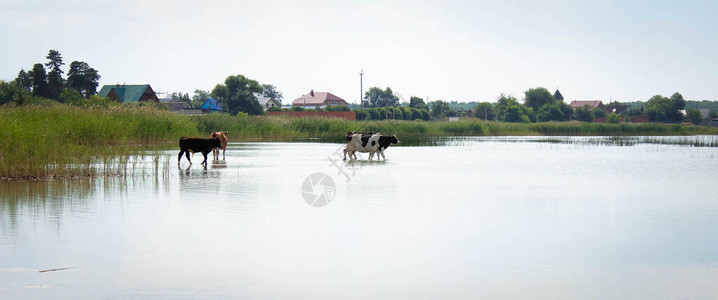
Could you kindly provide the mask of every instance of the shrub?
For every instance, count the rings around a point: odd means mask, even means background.
[[[606,118],[606,123],[615,124],[620,123],[621,119],[619,115],[615,113],[610,113]]]

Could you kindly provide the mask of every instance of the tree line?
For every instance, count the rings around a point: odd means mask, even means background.
[[[62,68],[65,64],[59,51],[50,49],[46,57],[47,63],[37,63],[28,71],[21,69],[18,74],[17,78],[10,82],[2,82],[0,89],[0,104],[13,102],[20,104],[47,99],[65,103],[74,102],[84,99],[88,99],[92,96],[97,94],[98,81],[101,77],[98,71],[83,61],[74,61],[70,63],[66,79]]]
[[[558,100],[545,87],[529,88],[524,93],[523,103],[513,96],[501,94],[495,103],[487,102],[477,102],[470,117],[486,120],[506,122],[518,122],[579,121],[590,122],[597,118],[606,118],[607,122],[618,122],[628,119],[632,116],[644,116],[651,122],[677,122],[688,121],[698,124],[703,120],[700,112],[692,108],[687,110],[686,116],[680,111],[686,108],[686,101],[680,93],[675,93],[669,97],[658,95],[654,96],[637,108],[632,108],[619,115],[611,112],[611,107],[615,107],[620,103],[608,103],[608,111],[597,108],[585,107],[574,109],[562,101]],[[0,81],[0,105],[12,102],[22,104],[35,99],[48,99],[64,103],[79,103],[97,94],[98,81],[101,77],[98,71],[82,61],[74,61],[70,63],[66,79],[62,68],[65,64],[59,51],[50,49],[46,57],[47,63],[36,63],[28,72],[21,68],[16,79],[8,83]],[[360,108],[355,109],[358,120],[381,120],[385,119],[408,120],[427,120],[466,116],[466,111],[454,109],[460,103],[438,100],[426,103],[422,98],[412,96],[409,102],[402,104],[391,88],[372,87],[364,93]],[[223,83],[218,84],[210,91],[196,90],[191,98],[188,94],[172,93],[173,100],[187,102],[196,107],[201,106],[208,97],[216,98],[232,116],[241,112],[251,115],[260,115],[265,112],[258,101],[258,97],[269,97],[281,103],[283,96],[274,85],[261,83],[240,74],[228,76]],[[327,107],[322,110],[349,110],[349,107]],[[713,109],[710,116],[718,116]],[[295,110],[304,110],[304,108],[291,108]]]

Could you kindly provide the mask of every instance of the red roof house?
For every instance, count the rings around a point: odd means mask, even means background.
[[[603,101],[597,100],[584,101],[580,100],[574,100],[568,105],[574,109],[582,108],[586,106],[587,106],[591,109],[597,108],[604,109],[604,106],[602,102]]]
[[[299,106],[307,108],[313,108],[317,106],[323,107],[331,105],[332,106],[347,106],[347,102],[341,98],[328,92],[315,92],[312,90],[311,92],[296,99],[292,103],[293,106]]]

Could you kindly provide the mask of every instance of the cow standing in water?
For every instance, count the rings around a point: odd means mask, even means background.
[[[214,160],[218,160],[219,155],[219,151],[222,150],[223,160],[225,160],[225,152],[228,140],[227,139],[227,132],[221,131],[219,132],[214,132],[211,134],[211,138],[219,138],[221,146],[222,147],[216,148],[215,147],[212,151]]]
[[[199,152],[203,154],[204,158],[202,165],[207,166],[207,154],[215,148],[221,147],[221,143],[219,138],[195,138],[181,137],[179,143],[180,151],[178,157],[178,166],[180,162],[183,154],[185,154],[188,161],[192,164],[189,153]]]
[[[380,157],[386,160],[385,156],[383,152],[386,149],[392,144],[402,144],[396,137],[396,135],[388,136],[383,136],[379,133],[370,133],[348,132],[345,138],[347,145],[344,150],[344,161],[348,153],[351,160],[356,158],[355,152],[365,153],[369,153],[369,160],[372,160],[374,154],[378,153],[377,157]]]

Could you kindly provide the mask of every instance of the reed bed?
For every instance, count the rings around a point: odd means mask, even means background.
[[[312,118],[295,118],[276,116],[256,116],[217,114],[210,114],[199,116],[181,116],[152,107],[124,105],[118,106],[82,108],[68,105],[57,104],[38,106],[0,106],[0,179],[93,177],[100,176],[123,176],[134,174],[127,166],[135,156],[150,155],[159,147],[175,146],[179,136],[207,136],[214,131],[228,131],[230,140],[256,139],[264,140],[300,138],[315,138],[321,141],[341,142],[347,131],[378,132],[387,135],[396,134],[406,145],[434,136],[645,136],[718,135],[718,128],[687,125],[649,123],[637,124],[607,124],[574,122],[518,123],[489,122],[477,120],[443,121],[436,122],[384,120],[378,121],[351,121],[340,119]],[[157,167],[156,173],[168,169],[169,158],[155,160]],[[672,143],[671,140],[659,140],[655,143]],[[711,146],[713,142],[697,144]]]
[[[0,178],[51,178],[90,177],[106,175],[116,175],[122,173],[108,166],[136,154],[151,150],[153,146],[175,140],[181,136],[198,135],[197,126],[191,119],[152,108],[132,106],[118,106],[106,108],[82,108],[66,105],[51,105],[49,106],[24,106],[0,108],[0,172]],[[103,164],[109,167],[99,170],[93,166]]]

